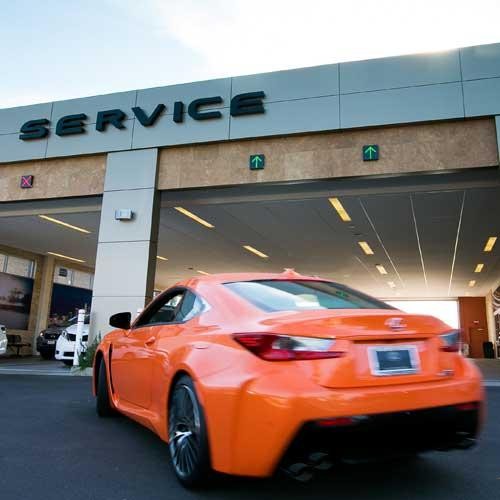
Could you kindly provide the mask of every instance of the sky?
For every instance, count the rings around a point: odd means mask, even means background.
[[[404,54],[445,50],[457,47],[500,42],[500,0],[411,0],[250,0],[43,0],[0,0],[0,108],[9,107],[215,78]]]

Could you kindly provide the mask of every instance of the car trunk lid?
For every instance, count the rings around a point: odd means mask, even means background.
[[[333,388],[361,387],[423,382],[441,379],[443,368],[443,358],[439,348],[439,340],[436,335],[451,330],[448,326],[439,320],[430,316],[410,314],[391,309],[383,310],[340,310],[275,313],[260,322],[267,330],[286,335],[308,336],[335,339],[333,350],[346,352],[343,358],[312,361],[314,368],[311,375],[322,386]]]

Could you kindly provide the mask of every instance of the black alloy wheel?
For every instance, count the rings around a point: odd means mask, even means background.
[[[104,359],[100,359],[100,364],[98,370],[98,378],[96,391],[97,395],[96,400],[96,411],[99,417],[107,417],[112,416],[116,414],[116,410],[112,406],[110,401],[110,397],[107,379],[107,373],[105,364]]]
[[[177,477],[184,486],[192,488],[200,486],[206,482],[210,473],[210,463],[206,424],[202,408],[198,400],[193,382],[188,376],[182,376],[176,383],[170,398],[169,413],[169,447],[172,463]]]

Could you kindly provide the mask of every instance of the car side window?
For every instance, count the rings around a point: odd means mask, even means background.
[[[176,322],[176,317],[179,306],[182,301],[185,291],[182,290],[166,297],[164,302],[160,301],[153,310],[149,311],[146,317],[141,318],[137,326],[145,326],[151,324],[161,324]]]
[[[144,313],[139,319],[134,328],[157,324],[164,324],[185,322],[200,314],[209,308],[208,304],[202,299],[189,290],[177,290],[157,301],[152,308]]]
[[[190,291],[186,291],[182,302],[177,312],[176,319],[177,322],[184,322],[189,320],[196,316],[205,310],[205,306],[204,302],[200,298]]]

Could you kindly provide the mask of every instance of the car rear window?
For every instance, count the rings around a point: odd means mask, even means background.
[[[383,302],[344,286],[330,282],[306,280],[259,280],[251,281],[226,283],[225,286],[250,303],[267,312],[286,311],[297,311],[331,309],[394,309]]]
[[[78,318],[78,316],[75,316],[71,318],[64,324],[60,326],[62,326],[66,327],[71,326],[77,324]],[[85,315],[84,325],[85,324],[90,324],[90,315]]]

